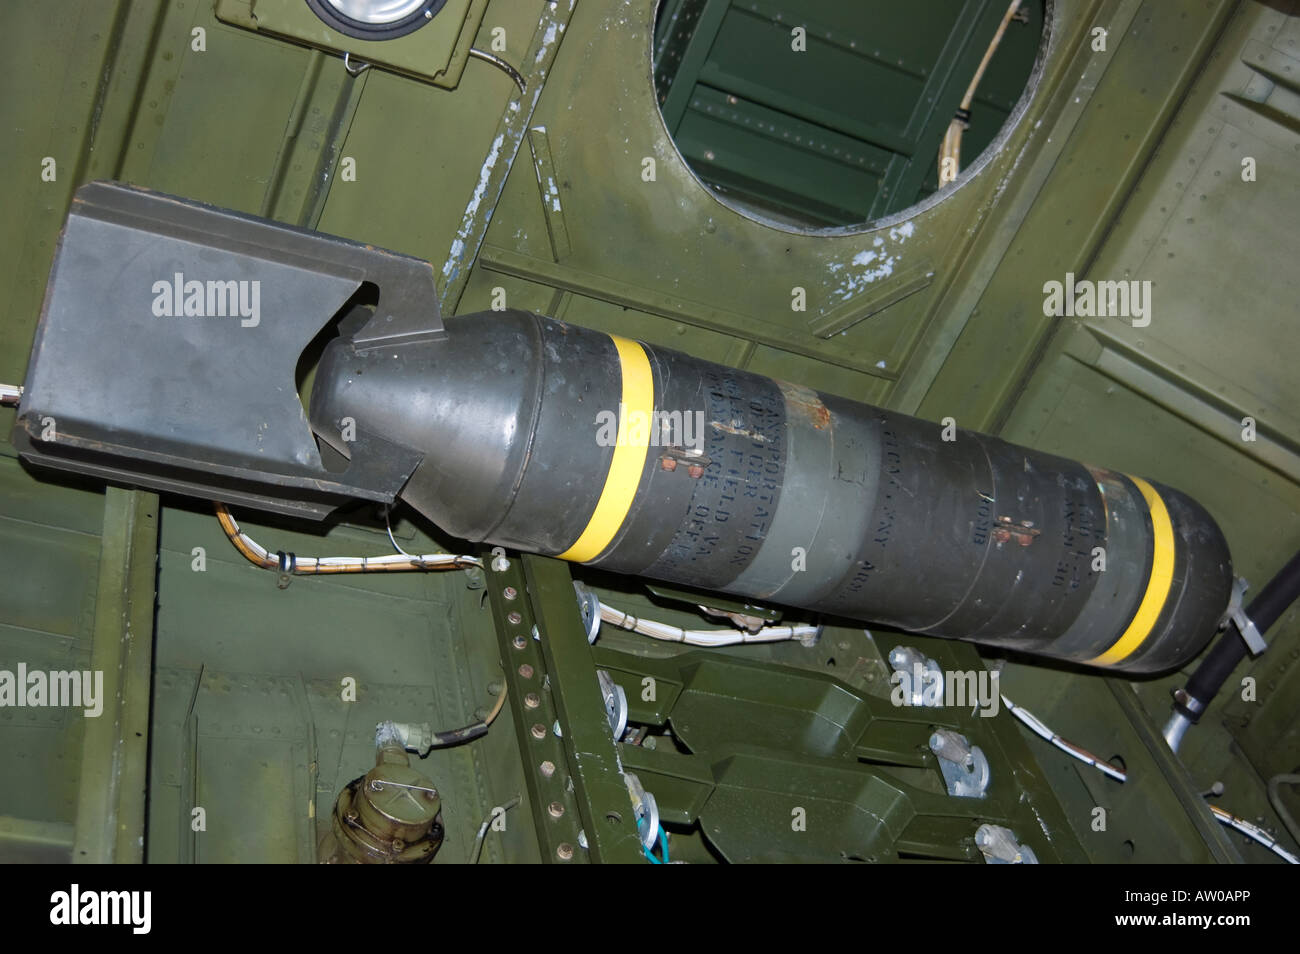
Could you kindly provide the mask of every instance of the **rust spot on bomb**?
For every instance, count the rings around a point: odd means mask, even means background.
[[[829,426],[830,420],[829,411],[821,401],[814,396],[811,400],[793,397],[787,393],[787,405],[788,411],[793,412],[807,419],[815,429],[822,430]]]
[[[1000,516],[996,518],[997,524],[991,532],[991,539],[998,544],[1006,543],[1014,539],[1017,544],[1023,547],[1029,547],[1041,531],[1035,528],[1032,521],[1022,520],[1017,523],[1007,516]]]
[[[819,395],[810,388],[781,382],[780,386],[787,405],[787,415],[801,418],[809,422],[815,429],[823,430],[830,425],[830,412],[821,401]]]

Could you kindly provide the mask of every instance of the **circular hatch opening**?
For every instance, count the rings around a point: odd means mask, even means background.
[[[652,65],[657,99],[667,132],[693,173],[725,206],[766,224],[797,231],[856,230],[916,207],[975,167],[1023,109],[1043,44],[1046,0],[913,0],[905,4],[884,0],[659,0],[652,40]]]

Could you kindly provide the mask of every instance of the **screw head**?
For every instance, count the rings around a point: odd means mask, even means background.
[[[540,764],[539,769],[544,778],[551,778],[557,769],[553,762],[546,760]]]
[[[524,700],[525,706],[530,709],[537,709],[540,705],[540,696],[536,693],[529,693],[525,695]]]
[[[519,666],[518,672],[521,677],[525,679],[531,679],[534,675],[534,668],[529,664],[526,663]]]
[[[703,466],[696,464],[691,464],[688,469],[688,473],[691,478],[697,479],[703,476],[704,470]]]
[[[564,815],[565,809],[561,803],[557,801],[554,801],[548,805],[548,812],[551,817],[558,819]]]
[[[668,472],[676,471],[677,463],[676,459],[669,457],[663,457],[660,462],[661,470]]]
[[[514,587],[508,586],[504,588],[503,593],[504,598],[508,600],[515,600],[519,594]]]
[[[522,621],[522,616],[517,612],[510,612],[507,617],[508,621],[513,625],[519,625]]]
[[[523,650],[527,644],[526,638],[522,635],[517,635],[513,637],[512,642],[513,647],[518,650]]]
[[[545,726],[539,723],[537,723],[531,727],[530,732],[533,738],[540,740],[545,738],[546,732]]]
[[[574,851],[572,846],[567,843],[562,843],[557,848],[557,856],[562,860],[568,860],[572,859]]]

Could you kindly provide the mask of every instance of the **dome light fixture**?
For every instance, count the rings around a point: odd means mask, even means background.
[[[413,32],[430,21],[445,6],[446,0],[306,0],[308,6],[330,28],[353,38],[376,41],[394,39]]]

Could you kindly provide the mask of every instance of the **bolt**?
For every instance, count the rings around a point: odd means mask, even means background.
[[[563,816],[565,810],[563,805],[556,800],[548,805],[548,812],[550,816],[557,819]]]
[[[391,844],[392,848],[394,852],[401,852],[405,847],[404,841],[400,839],[394,839]]]
[[[507,620],[513,625],[519,625],[522,621],[522,616],[517,612],[512,612],[508,614]]]
[[[661,469],[667,472],[671,472],[675,470],[677,466],[677,462],[676,459],[669,457],[662,457],[660,463]]]
[[[526,663],[519,666],[518,672],[521,677],[525,679],[531,679],[534,674],[534,668],[529,664]]]
[[[503,591],[504,598],[508,600],[515,600],[518,594],[516,589],[510,586],[506,586]]]
[[[545,726],[539,723],[533,725],[530,730],[532,737],[539,740],[545,738],[546,732]]]
[[[567,843],[562,843],[557,848],[557,856],[562,860],[570,860],[573,856],[573,847]]]
[[[524,703],[527,708],[532,709],[537,709],[540,705],[540,696],[536,693],[527,693],[524,698]]]
[[[546,760],[539,765],[540,771],[544,778],[550,778],[554,775],[556,768],[553,762]]]
[[[703,466],[698,464],[691,464],[688,469],[688,473],[691,478],[696,479],[702,477],[704,470]]]
[[[517,635],[513,637],[512,642],[513,647],[518,650],[523,650],[527,644],[526,638],[522,635]]]

